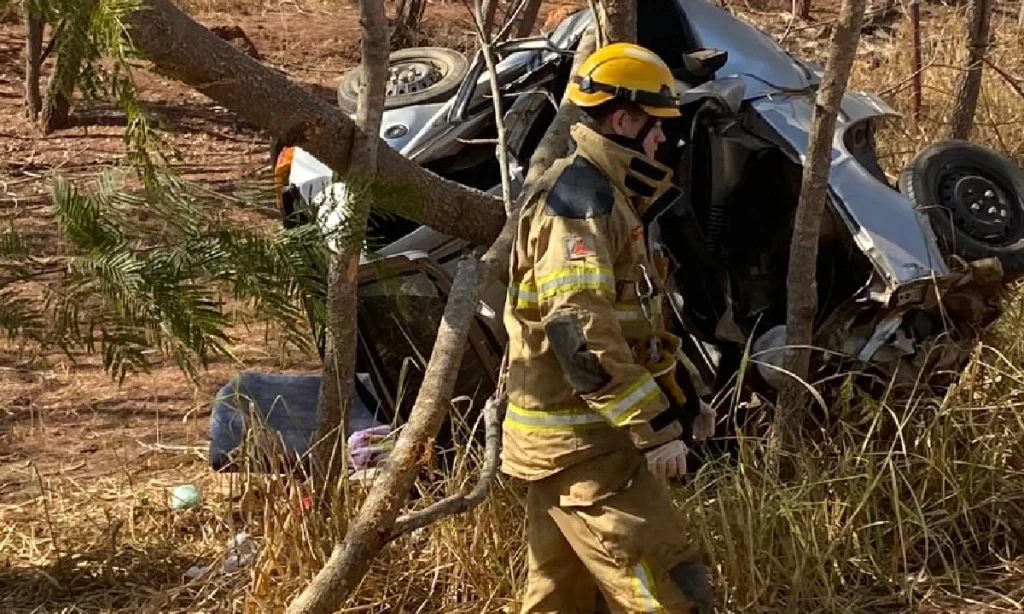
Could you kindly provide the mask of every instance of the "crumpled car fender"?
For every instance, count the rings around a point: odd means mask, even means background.
[[[852,155],[846,146],[844,136],[847,130],[860,122],[897,114],[877,96],[863,93],[845,95],[833,138],[832,161],[829,183],[831,201],[849,229],[856,243],[872,262],[876,270],[885,281],[886,291],[874,297],[885,303],[899,287],[921,280],[946,277],[949,273],[934,233],[927,219],[907,197],[880,181]],[[782,148],[797,163],[803,165],[807,152],[813,112],[813,93],[776,95],[751,101],[750,106],[781,142]]]

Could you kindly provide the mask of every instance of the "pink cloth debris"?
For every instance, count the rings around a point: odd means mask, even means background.
[[[348,439],[348,452],[351,471],[357,471],[375,467],[383,461],[393,448],[394,442],[391,436],[391,428],[387,424],[353,432]]]

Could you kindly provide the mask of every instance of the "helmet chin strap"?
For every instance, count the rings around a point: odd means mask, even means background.
[[[624,135],[608,135],[607,138],[623,146],[634,150],[641,154],[645,154],[643,147],[643,143],[649,133],[658,121],[656,117],[648,116],[647,120],[635,137],[628,137]]]

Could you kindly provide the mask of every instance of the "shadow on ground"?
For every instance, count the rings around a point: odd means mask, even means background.
[[[185,584],[184,573],[192,566],[201,563],[197,559],[162,547],[141,549],[121,545],[115,552],[101,548],[68,554],[54,564],[43,567],[0,567],[0,611],[13,614],[55,612],[160,611],[178,598],[178,588]]]

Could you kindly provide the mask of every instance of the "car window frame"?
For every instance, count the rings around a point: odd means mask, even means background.
[[[430,281],[444,302],[448,301],[454,279],[448,272],[428,255],[422,252],[405,252],[362,263],[357,276],[357,286],[361,288],[381,281],[383,276],[399,276],[411,274],[422,274]],[[383,360],[374,346],[375,341],[364,318],[357,316],[357,338],[358,350],[366,363],[364,371],[369,373],[388,420],[395,420],[397,416],[397,405],[391,385],[396,377],[385,373]],[[469,327],[467,341],[474,357],[479,361],[493,388],[497,384],[503,350],[490,333],[478,310]],[[361,305],[357,305],[357,310],[362,310]],[[411,394],[419,394],[417,389]]]

